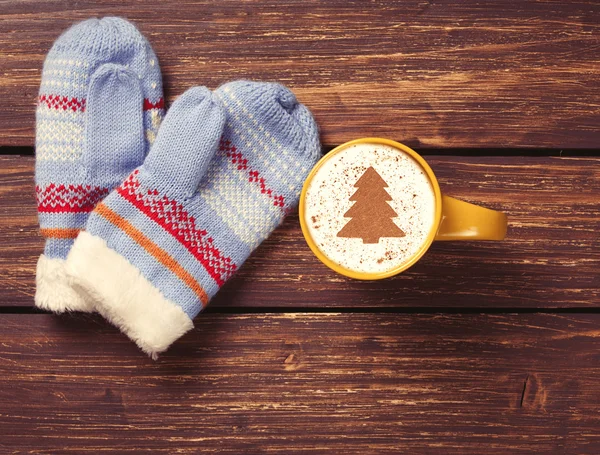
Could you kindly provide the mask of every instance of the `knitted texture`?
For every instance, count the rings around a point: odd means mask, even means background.
[[[154,357],[192,326],[191,321],[244,262],[249,255],[281,222],[298,201],[303,181],[319,156],[320,150],[317,127],[309,111],[297,102],[292,92],[279,84],[239,81],[226,84],[213,93],[204,88],[190,89],[174,103],[144,164],[136,170],[91,213],[85,232],[76,241],[67,261],[67,269],[81,289],[97,299],[97,310],[118,326],[146,352]]]
[[[43,275],[50,269],[44,264],[38,264],[36,306],[57,311],[86,309],[76,296],[69,296],[68,283],[61,282],[61,262],[65,259],[79,231],[84,227],[93,208],[135,168],[142,163],[157,132],[164,110],[161,76],[157,59],[148,42],[132,24],[121,18],[109,17],[101,19],[91,19],[75,25],[60,36],[50,50],[44,63],[36,113],[36,190],[41,233],[46,239],[45,249],[40,261],[54,261],[51,275]]]

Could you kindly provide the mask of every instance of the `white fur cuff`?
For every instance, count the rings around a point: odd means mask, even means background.
[[[168,299],[155,287],[126,259],[108,247],[103,239],[82,230],[71,249],[66,262],[66,271],[72,277],[75,288],[94,301],[97,311],[129,337],[146,353],[155,359],[174,342],[193,327],[192,321],[180,307]]]
[[[65,271],[65,261],[57,258],[49,258],[42,254],[38,260],[36,274],[36,281],[35,306],[41,309],[52,311],[56,313],[62,313],[68,311],[94,312],[94,307],[84,297],[73,288],[70,280]]]

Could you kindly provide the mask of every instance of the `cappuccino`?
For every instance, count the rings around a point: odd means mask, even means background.
[[[304,222],[315,245],[330,260],[351,271],[376,274],[391,271],[410,261],[424,246],[435,222],[436,198],[430,179],[421,165],[405,152],[389,145],[373,143],[359,143],[349,146],[327,159],[313,176],[306,190],[304,205]]]

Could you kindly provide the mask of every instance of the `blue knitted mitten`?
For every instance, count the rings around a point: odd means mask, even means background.
[[[95,301],[97,310],[130,337],[145,352],[154,358],[194,326],[192,320],[244,262],[249,255],[281,222],[286,214],[297,204],[303,181],[319,156],[320,150],[317,127],[309,111],[297,102],[292,92],[278,84],[241,81],[224,85],[214,93],[205,88],[191,88],[175,102],[166,116],[157,138],[144,164],[137,169],[93,211],[84,232],[80,233],[67,259],[67,271],[73,278],[75,286]]]
[[[37,263],[35,303],[37,307],[58,312],[75,310],[92,311],[92,305],[73,290],[64,271],[64,262],[76,236],[85,225],[89,215],[96,205],[134,169],[142,163],[156,134],[163,115],[163,98],[161,76],[157,59],[148,42],[132,24],[120,18],[108,17],[101,19],[92,19],[76,24],[59,37],[47,55],[44,65],[36,115],[36,185],[40,230],[46,240],[44,252]]]

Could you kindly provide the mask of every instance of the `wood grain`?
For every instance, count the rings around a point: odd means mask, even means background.
[[[376,282],[359,282],[339,276],[318,262],[305,244],[295,213],[263,244],[212,302],[213,308],[236,307],[326,308],[343,307],[448,307],[507,308],[598,307],[600,303],[600,218],[598,214],[600,195],[600,158],[470,157],[430,156],[428,160],[438,177],[443,191],[453,196],[507,212],[509,216],[508,239],[503,242],[437,242],[418,264],[398,277]],[[0,274],[0,306],[31,306],[33,301],[35,265],[44,244],[38,234],[33,182],[33,157],[0,157]]]
[[[99,319],[80,316],[55,317],[48,315],[0,315],[0,447],[3,453],[180,453],[230,453],[461,454],[597,454],[600,449],[600,315],[367,315],[333,314],[207,315],[196,320],[196,328],[155,363],[136,350],[135,346]]]
[[[285,82],[316,115],[325,148],[362,136],[384,136],[440,154],[427,157],[447,194],[509,213],[510,225],[506,242],[437,242],[415,267],[398,277],[378,282],[358,282],[338,276],[317,261],[304,243],[295,213],[262,245],[213,301],[210,312],[195,319],[196,327],[155,363],[98,316],[27,314],[33,303],[35,264],[44,244],[37,232],[32,156],[0,156],[0,454],[82,454],[151,453],[298,454],[600,454],[600,273],[600,158],[444,156],[466,149],[475,155],[494,149],[516,148],[516,154],[567,149],[593,155],[600,139],[600,9],[596,1],[543,0],[478,2],[302,0],[184,1],[0,0],[0,146],[33,147],[34,111],[43,60],[53,41],[72,23],[93,16],[120,15],[131,19],[149,39],[160,58],[168,103],[192,85],[216,86],[238,77]],[[591,310],[592,314],[542,313],[558,308]]]
[[[418,147],[490,147],[597,148],[600,135],[600,33],[600,9],[596,1],[522,1],[502,0],[484,3],[472,0],[450,2],[381,0],[364,2],[302,0],[280,1],[190,1],[182,2],[101,1],[1,0],[0,5],[0,145],[31,146],[34,141],[34,107],[43,60],[53,41],[72,23],[92,16],[119,15],[132,19],[152,43],[161,62],[169,102],[192,85],[206,85],[213,89],[225,81],[241,78],[279,81],[290,86],[315,114],[321,126],[323,143],[329,147],[361,136],[384,136]]]

